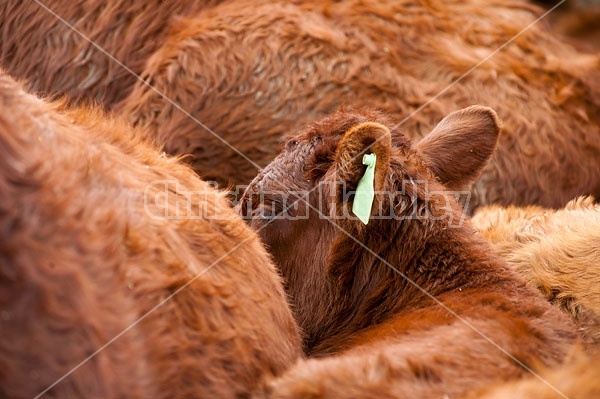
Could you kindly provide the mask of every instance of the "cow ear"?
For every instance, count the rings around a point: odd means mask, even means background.
[[[391,141],[390,130],[384,125],[373,122],[366,122],[354,126],[346,132],[337,147],[335,158],[336,181],[342,183],[341,191],[351,192],[357,189],[360,181],[368,175],[375,193],[384,191],[384,186],[387,172],[390,163]],[[344,200],[344,194],[336,189],[336,202],[340,205]],[[368,168],[372,169],[367,172]]]
[[[490,108],[476,105],[452,113],[447,116],[427,135],[415,145],[415,149],[420,153],[425,163],[448,189],[457,190],[466,188],[470,183],[478,177],[493,153],[499,136],[500,124],[496,112]]]

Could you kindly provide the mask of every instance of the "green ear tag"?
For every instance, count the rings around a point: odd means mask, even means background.
[[[375,195],[374,190],[374,174],[376,163],[376,154],[365,154],[361,163],[368,166],[367,167],[363,176],[360,180],[357,187],[352,209],[353,213],[366,225],[368,223]]]

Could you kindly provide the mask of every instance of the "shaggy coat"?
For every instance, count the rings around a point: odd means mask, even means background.
[[[548,369],[541,372],[541,376],[545,382],[538,378],[531,376],[519,381],[512,381],[488,388],[469,396],[468,399],[565,399],[591,399],[600,397],[600,355],[587,356],[582,351],[571,354],[565,364],[555,369]],[[552,387],[556,388],[560,393],[556,392]]]
[[[240,207],[270,249],[283,276],[298,323],[304,331],[304,352],[313,359],[303,360],[267,386],[264,395],[274,398],[454,398],[497,379],[504,380],[526,374],[525,367],[551,366],[560,363],[576,331],[571,322],[492,253],[489,243],[477,236],[455,200],[454,192],[476,178],[493,152],[500,131],[495,113],[487,107],[475,106],[448,115],[430,134],[414,145],[378,113],[338,113],[310,125],[288,141],[284,151],[260,173],[245,192]],[[377,155],[374,180],[375,196],[369,223],[365,226],[352,215],[353,193],[365,169],[360,160],[365,152]]]
[[[0,276],[0,398],[33,398],[75,367],[81,365],[47,393],[57,398],[184,398],[247,398],[264,374],[279,375],[301,354],[299,335],[273,264],[257,237],[228,205],[226,199],[176,160],[160,154],[120,123],[90,109],[66,111],[59,104],[45,102],[25,93],[13,80],[2,74],[0,81]],[[194,193],[193,207],[185,194]]]
[[[102,51],[79,35],[66,24],[33,0],[21,1],[0,1],[0,66],[15,77],[27,79],[29,89],[46,95],[65,94],[74,102],[91,99],[100,101],[107,109],[126,96],[136,79],[132,72],[140,74],[147,59],[164,41],[168,35],[172,16],[190,14],[217,4],[220,0],[189,1],[185,0],[87,0],[69,1],[59,0],[41,0],[44,5],[86,36],[102,49],[130,68],[130,72],[112,60]]]
[[[600,2],[593,0],[567,0],[547,16],[547,23],[553,31],[564,38],[582,51],[596,52],[600,51]],[[556,6],[557,2],[552,0],[538,1],[543,4],[548,8]]]
[[[472,220],[473,224],[482,236],[489,240],[497,253],[533,287],[538,288],[548,299],[567,311],[578,321],[587,325],[588,331],[595,340],[600,341],[600,205],[594,204],[593,199],[583,197],[568,203],[564,209],[555,211],[535,206],[525,208],[489,206],[478,210]]]
[[[541,10],[524,1],[485,0],[449,1],[386,0],[348,1],[277,1],[262,5],[252,1],[241,0],[224,3],[180,23],[163,46],[149,60],[143,76],[198,120],[192,120],[143,84],[138,84],[118,109],[134,124],[145,127],[171,153],[192,154],[193,166],[204,179],[246,184],[257,174],[254,166],[196,122],[200,121],[263,168],[280,150],[281,138],[303,124],[334,111],[341,106],[378,108],[392,115],[413,138],[423,137],[440,118],[455,110],[476,103],[494,107],[504,122],[495,156],[472,188],[471,208],[483,203],[530,204],[558,207],[579,194],[600,194],[600,78],[598,55],[581,54],[549,32],[541,23],[535,24],[471,72],[471,68],[535,21]],[[458,84],[450,84],[470,71]]]

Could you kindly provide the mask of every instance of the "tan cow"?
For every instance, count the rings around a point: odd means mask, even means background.
[[[568,203],[566,207],[557,211],[534,206],[522,208],[512,206],[505,208],[497,206],[484,207],[478,210],[472,220],[473,224],[484,237],[489,240],[497,253],[533,287],[538,288],[549,300],[570,313],[593,340],[600,343],[600,246],[600,205],[594,203],[593,198],[582,197]]]

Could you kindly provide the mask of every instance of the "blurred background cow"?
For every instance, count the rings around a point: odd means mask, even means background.
[[[64,18],[144,77],[152,87],[136,80],[37,4],[11,6],[2,12],[1,62],[17,76],[50,82],[39,86],[45,92],[70,93],[63,86],[83,91],[91,83],[98,81],[99,90],[91,86],[86,97],[100,99],[110,90],[105,106],[111,107],[173,154],[191,154],[189,161],[202,178],[225,184],[246,184],[278,153],[283,137],[305,123],[341,107],[376,107],[388,113],[415,138],[422,137],[440,118],[452,111],[475,103],[493,107],[504,122],[497,152],[480,179],[472,187],[471,208],[490,203],[560,207],[579,194],[600,195],[600,80],[599,55],[574,49],[566,40],[548,30],[544,23],[535,23],[544,10],[524,1],[363,1],[268,1],[233,0],[215,4],[148,5],[136,13],[142,2],[113,4],[111,8],[61,5],[57,10]],[[186,16],[173,22],[173,14]]]

